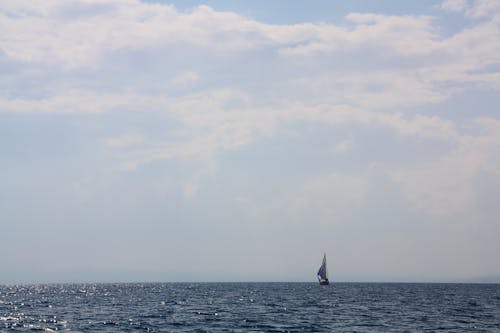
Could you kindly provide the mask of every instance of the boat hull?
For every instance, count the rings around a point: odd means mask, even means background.
[[[321,285],[329,285],[329,281],[327,280],[320,280],[319,283]]]

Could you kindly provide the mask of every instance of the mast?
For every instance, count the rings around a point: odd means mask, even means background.
[[[328,281],[327,261],[326,263],[326,253],[324,253],[323,262],[324,269],[325,273],[325,277]]]

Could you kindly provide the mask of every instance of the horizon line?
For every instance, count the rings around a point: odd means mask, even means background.
[[[47,285],[92,284],[239,284],[237,283],[248,284],[284,283],[297,284],[318,284],[318,281],[279,281],[275,280],[267,281],[235,281],[214,281],[210,280],[204,281],[157,281],[151,280],[149,281],[75,281],[25,282],[0,282],[0,286],[23,285]],[[489,281],[485,280],[469,281],[408,281],[330,281],[330,284],[500,284],[500,279]]]

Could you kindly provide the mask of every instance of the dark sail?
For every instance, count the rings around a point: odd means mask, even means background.
[[[318,280],[321,285],[328,285],[329,283],[327,272],[326,259],[326,254],[324,254],[323,260],[321,265],[317,273]]]

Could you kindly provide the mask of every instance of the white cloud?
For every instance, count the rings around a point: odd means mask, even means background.
[[[453,121],[444,119],[437,116],[427,116],[418,114],[412,117],[399,113],[374,112],[342,105],[320,105],[315,107],[299,106],[284,106],[281,113],[277,113],[283,120],[321,122],[333,125],[346,124],[361,124],[369,127],[382,128],[389,128],[393,130],[398,134],[405,137],[414,137],[423,139],[453,142],[460,138]]]
[[[84,66],[98,66],[102,57],[111,52],[125,49],[134,50],[162,47],[179,43],[186,43],[222,51],[251,48],[255,42],[248,36],[244,37],[247,31],[251,32],[259,24],[236,14],[227,12],[217,12],[206,6],[200,6],[188,13],[177,12],[173,6],[146,3],[132,0],[121,2],[111,0],[98,2],[73,1],[69,2],[48,2],[43,5],[34,5],[29,2],[21,1],[14,6],[9,3],[4,3],[0,7],[2,48],[6,55],[14,59],[28,62],[56,64],[61,63],[68,69]],[[88,15],[71,15],[83,6],[87,7],[86,12],[93,13]],[[108,10],[101,10],[105,5]]]
[[[312,228],[318,227],[322,228],[349,223],[352,217],[352,212],[360,209],[365,196],[370,189],[371,181],[368,175],[351,172],[327,172],[309,176],[305,180],[295,181],[290,178],[289,190],[283,191],[278,190],[271,198],[260,195],[253,197],[254,194],[240,194],[234,200],[235,205],[250,219],[255,222],[273,220],[273,223],[281,223],[285,226],[296,225],[302,225]]]
[[[465,10],[467,6],[467,0],[446,0],[441,4],[441,8],[449,11],[460,12]]]
[[[476,18],[486,17],[491,16],[498,15],[500,12],[500,2],[496,0],[475,0],[470,7],[467,9],[466,14],[471,17]]]
[[[194,198],[197,194],[200,188],[200,183],[202,182],[203,178],[211,174],[215,171],[216,167],[216,163],[213,158],[209,158],[204,164],[204,168],[196,173],[189,180],[184,183],[183,188],[183,192],[184,198],[189,199]]]
[[[178,125],[173,131],[147,139],[130,130],[125,136],[103,140],[107,146],[118,150],[119,163],[124,169],[133,170],[140,165],[160,160],[177,158],[211,161],[218,151],[238,149],[260,137],[271,137],[281,128],[304,122],[327,124],[332,127],[350,123],[395,131],[400,136],[454,143],[462,147],[435,161],[423,161],[418,169],[399,169],[395,177],[419,208],[452,199],[451,206],[460,207],[469,199],[470,187],[452,187],[456,179],[466,179],[469,184],[477,172],[466,168],[447,174],[446,170],[454,164],[479,165],[481,169],[496,171],[500,164],[493,149],[497,144],[495,136],[467,137],[461,133],[455,121],[432,115],[404,115],[405,108],[443,102],[470,85],[482,88],[500,89],[500,75],[490,68],[500,65],[499,21],[495,16],[499,10],[497,1],[445,1],[440,5],[444,10],[462,11],[470,17],[483,18],[449,37],[440,36],[437,19],[427,16],[395,16],[366,13],[347,14],[342,25],[325,23],[267,24],[230,12],[220,12],[204,5],[187,12],[180,12],[171,6],[134,1],[71,1],[67,2],[51,1],[36,3],[29,1],[7,1],[0,4],[0,46],[6,58],[39,67],[39,76],[51,77],[50,65],[66,67],[75,88],[50,84],[44,97],[17,96],[0,95],[0,112],[95,113],[128,111],[160,113]],[[147,93],[143,90],[96,83],[81,78],[79,71],[114,61],[113,54],[139,51],[154,55],[159,50],[176,51],[187,46],[224,57],[217,68],[227,74],[236,71],[247,77],[238,54],[261,48],[274,56],[261,58],[263,68],[273,69],[283,62],[290,71],[273,72],[245,85],[228,78],[226,83],[220,83],[191,64],[178,69],[173,64],[159,63],[157,68],[172,67],[169,78],[152,73],[148,80],[155,89]],[[196,195],[202,176],[195,176],[185,184],[185,197]],[[338,155],[353,148],[352,141],[342,141],[332,149]],[[185,88],[187,93],[172,97],[166,91],[166,86]],[[442,179],[428,187],[432,192],[421,188],[425,179]],[[125,77],[136,74],[134,68],[119,67]],[[491,118],[475,121],[483,126],[496,126]],[[202,75],[205,86],[199,85]]]
[[[280,207],[281,210],[287,212],[292,221],[304,223],[306,220],[310,224],[321,225],[325,226],[345,223],[349,219],[353,211],[359,209],[365,195],[368,191],[370,186],[370,182],[368,178],[358,174],[352,173],[343,173],[333,172],[331,173],[317,175],[303,183],[297,190],[292,197],[288,197]]]
[[[310,76],[290,81],[291,86],[311,94],[325,104],[346,104],[368,110],[385,110],[389,108],[406,107],[440,102],[448,98],[453,91],[449,89],[437,88],[439,78],[433,79],[424,75],[417,70],[413,71],[392,70],[380,71],[364,71],[353,70],[346,72],[327,73],[315,76]]]
[[[481,130],[479,135],[475,136],[455,134],[455,142],[456,146],[453,150],[435,159],[426,161],[395,171],[393,175],[394,180],[402,186],[403,192],[414,208],[422,213],[442,217],[470,211],[475,202],[477,194],[475,180],[483,171],[500,176],[500,160],[498,152],[500,148],[500,121],[489,118],[478,118],[474,122]]]
[[[473,124],[481,129],[481,135],[474,137],[468,137],[462,141],[463,146],[470,154],[474,154],[478,160],[478,167],[493,174],[500,175],[500,154],[498,153],[500,150],[500,120],[487,117],[479,117],[474,119]]]
[[[200,6],[187,13],[178,12],[174,7],[129,0],[126,4],[114,1],[94,2],[49,2],[43,6],[34,5],[30,2],[21,2],[16,6],[5,5],[0,8],[3,18],[1,26],[3,40],[2,48],[9,57],[30,62],[62,62],[68,67],[94,65],[108,52],[125,49],[135,50],[160,47],[174,43],[186,43],[218,50],[244,50],[250,48],[269,46],[276,47],[286,54],[306,55],[318,52],[352,51],[369,48],[387,48],[401,55],[411,55],[428,54],[440,46],[431,17],[399,16],[388,16],[375,14],[353,13],[346,16],[346,20],[354,25],[351,29],[330,24],[316,24],[274,25],[261,23],[230,12],[218,12],[207,6]],[[82,5],[100,7],[107,5],[108,11],[101,10],[93,15],[74,17],[62,14]],[[474,6],[478,11],[482,8],[492,9],[491,2],[483,1]]]
[[[184,184],[184,192],[183,190],[184,196],[185,198],[190,199],[194,197],[197,193],[199,189],[199,177],[197,176],[198,177],[194,177],[188,181]]]
[[[406,69],[386,68],[378,73],[363,73],[367,80],[380,82],[379,86],[389,85],[380,94],[374,92],[365,96],[379,104],[397,97],[412,102],[440,100],[448,95],[448,90],[437,89],[437,84],[455,82],[478,82],[500,86],[498,76],[479,75],[478,72],[491,65],[499,63],[500,46],[498,40],[499,21],[494,19],[481,22],[446,39],[438,35],[438,26],[430,16],[393,16],[365,13],[352,13],[345,16],[347,26],[308,23],[289,25],[278,25],[266,24],[229,12],[220,12],[206,6],[197,7],[189,12],[179,12],[174,7],[131,0],[124,2],[115,1],[85,2],[75,0],[70,2],[46,2],[42,5],[24,1],[0,4],[0,31],[2,50],[9,58],[31,63],[63,64],[66,68],[97,67],[115,52],[140,50],[154,53],[160,49],[181,49],[187,45],[224,53],[260,48],[275,50],[281,54],[293,57],[283,61],[292,61],[296,58],[312,57],[330,54],[359,56],[366,53],[391,62],[404,61],[406,57],[426,57],[424,61],[414,61]],[[468,10],[476,16],[480,16],[484,13],[499,13],[498,1],[475,1]],[[199,80],[199,73],[189,71],[172,78],[171,84],[190,85]],[[348,78],[361,75],[347,70],[340,80],[331,80],[340,73],[327,73],[331,85],[335,87],[344,83],[360,85],[363,81],[353,82]],[[461,9],[465,4],[455,1],[446,1],[441,5],[445,8]]]
[[[218,151],[227,150],[234,150],[249,144],[259,137],[271,137],[277,128],[304,122],[322,123],[334,126],[345,124],[361,124],[368,127],[387,128],[402,136],[428,140],[436,140],[453,143],[460,139],[460,135],[457,131],[453,122],[434,116],[417,115],[413,117],[406,117],[400,113],[390,114],[379,112],[364,111],[343,106],[322,106],[312,107],[296,105],[278,105],[272,108],[263,107],[259,108],[247,106],[233,108],[224,106],[229,95],[224,94],[212,100],[209,93],[206,99],[199,100],[199,95],[167,103],[170,115],[181,122],[184,126],[167,138],[144,143],[143,148],[131,150],[122,155],[128,165],[134,165],[147,164],[155,161],[176,158],[186,158],[196,160],[202,160],[211,159]],[[353,148],[352,142],[346,141],[339,143],[334,149],[334,153],[341,153]]]
[[[199,74],[193,71],[190,71],[179,74],[171,79],[170,82],[171,85],[177,87],[187,87],[192,85],[199,81],[200,77]]]
[[[481,18],[495,16],[500,13],[500,3],[496,0],[446,0],[441,3],[440,7],[445,10],[449,11],[458,12],[463,12],[467,17],[476,19]]]
[[[166,104],[168,100],[162,97],[142,96],[132,92],[113,93],[84,90],[70,90],[68,91],[60,91],[52,95],[40,98],[0,98],[0,112],[23,112],[48,113],[79,114],[87,114],[107,112],[115,110],[140,110],[144,111],[145,108],[158,107]]]
[[[141,96],[131,92],[98,94],[86,91],[70,91],[44,99],[28,100],[0,100],[3,111],[18,112],[48,112],[71,113],[121,112],[125,111],[144,112],[148,111],[163,115],[176,122],[180,125],[167,134],[146,139],[141,135],[132,131],[120,137],[103,139],[107,147],[119,149],[118,159],[125,169],[133,170],[139,165],[172,158],[185,158],[195,160],[210,160],[219,150],[233,150],[249,144],[259,137],[271,137],[278,128],[303,122],[324,123],[333,126],[345,124],[360,124],[371,127],[390,128],[400,135],[431,140],[456,141],[460,137],[453,122],[434,116],[418,115],[411,117],[398,113],[376,112],[352,107],[348,105],[323,105],[313,106],[287,103],[264,106],[255,105],[258,98],[238,91],[228,90],[216,90],[173,98],[152,95],[148,96]],[[334,148],[334,152],[339,153],[352,148],[352,144],[348,140]]]
[[[353,24],[352,28],[327,24],[305,24],[288,27],[284,26],[276,26],[266,27],[265,31],[273,30],[287,32],[280,34],[279,45],[281,54],[289,56],[310,56],[318,54],[328,54],[356,52],[361,52],[371,49],[378,52],[383,52],[387,49],[398,55],[416,55],[427,54],[435,48],[437,36],[432,25],[432,18],[425,16],[420,17],[410,16],[390,16],[374,14],[352,13],[345,17],[346,21]]]
[[[332,153],[336,155],[343,154],[350,151],[354,149],[355,145],[353,141],[351,140],[343,140],[335,144],[335,145],[332,150]]]
[[[143,142],[144,142],[144,140],[143,136],[137,133],[133,132],[132,132],[122,136],[113,138],[109,138],[105,140],[105,144],[111,147],[116,147],[118,148],[127,147],[139,144]]]
[[[474,174],[474,168],[464,163],[471,157],[457,152],[434,161],[420,164],[394,172],[394,180],[401,185],[404,194],[411,204],[414,209],[424,214],[439,216],[446,216],[455,214],[469,210],[472,203],[473,186],[472,181]]]
[[[235,197],[234,202],[245,214],[247,216],[253,220],[257,220],[263,218],[265,218],[265,214],[267,213],[262,204],[258,204],[251,199],[245,196],[240,195],[240,196]]]

